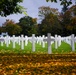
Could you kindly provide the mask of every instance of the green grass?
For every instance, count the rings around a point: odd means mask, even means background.
[[[5,43],[4,46],[0,46],[0,53],[31,53],[35,54],[33,53],[42,54],[47,54],[48,50],[47,52],[47,43],[45,47],[46,48],[42,48],[42,45],[36,44],[36,48],[35,46],[36,51],[34,52],[32,52],[32,44],[29,42],[27,46],[25,46],[24,50],[21,50],[20,46],[17,44],[16,43],[16,48],[14,50],[12,47],[12,43],[8,46],[10,47],[6,47]],[[58,54],[67,53],[73,53],[71,49],[71,46],[68,44],[64,42],[63,41],[60,47],[57,48],[59,49],[55,49],[55,44],[52,44],[52,52],[55,53],[60,53]],[[75,51],[76,53],[76,49],[75,47]],[[76,48],[76,43],[75,46]]]
[[[53,45],[53,53],[67,53],[72,52],[71,47],[70,45],[64,42],[62,42],[61,46],[56,49],[55,48],[53,43],[52,47]]]
[[[12,44],[12,43],[8,46],[10,47],[6,47],[5,43],[4,46],[0,46],[0,52],[3,53],[13,53],[11,52],[18,53],[47,53],[47,46],[44,48],[42,48],[42,46],[38,44],[37,43],[35,49],[37,50],[34,52],[32,52],[32,44],[29,42],[27,46],[24,47],[24,50],[21,50],[21,46],[19,46],[16,42],[16,48],[13,49]],[[47,44],[46,43],[46,45],[47,45]]]

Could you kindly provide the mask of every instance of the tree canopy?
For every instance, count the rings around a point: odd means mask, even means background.
[[[62,19],[63,32],[63,34],[66,34],[63,36],[74,34],[76,35],[76,5],[74,5],[71,7],[63,14]]]
[[[72,4],[72,0],[45,0],[48,2],[49,1],[58,3],[56,2],[60,1],[60,5],[64,5],[68,6]]]
[[[20,26],[13,21],[8,19],[9,20],[5,20],[7,21],[3,24],[2,29],[3,27],[3,32],[8,32],[8,34],[12,36],[13,35],[19,35],[20,34],[22,30]]]
[[[57,9],[43,6],[39,8],[39,13],[40,19],[42,17],[43,18],[40,25],[39,26],[39,30],[41,35],[44,34],[42,35],[47,35],[47,33],[51,33],[52,35],[56,34],[60,34],[62,32],[60,32],[62,28],[61,29],[60,23],[58,17],[59,13]]]
[[[58,14],[54,14],[58,11],[56,9],[48,7],[40,7],[39,11],[39,15],[40,19],[42,16],[43,18],[39,25],[38,24],[39,28],[39,34],[41,34],[42,36],[42,34],[46,35],[47,33],[51,33],[53,35],[57,34],[63,36],[68,36],[72,34],[75,34],[76,36],[76,5],[74,5],[69,8],[68,9],[68,10],[64,12],[64,15],[62,12]]]
[[[0,0],[0,15],[3,16],[7,16],[11,14],[18,13],[22,13],[22,11],[23,7],[18,4],[24,0]]]
[[[36,34],[38,32],[36,30],[37,22],[36,18],[33,18],[29,16],[25,16],[20,19],[18,25],[19,23],[19,25],[22,29],[22,30],[21,34],[28,35],[29,36],[33,34]]]
[[[48,7],[44,6],[40,6],[42,7],[39,7],[39,15],[38,16],[42,19],[44,19],[48,14],[53,13],[54,15],[58,15],[59,14],[58,9],[52,8],[51,9],[48,5]]]
[[[21,2],[23,2],[23,0],[0,0],[0,15],[3,16],[7,16],[11,14],[18,13],[22,13],[23,7],[18,4]],[[71,3],[72,5],[72,0],[47,0],[45,1],[49,2],[47,1],[56,2],[60,1],[60,5],[62,5],[68,7]]]

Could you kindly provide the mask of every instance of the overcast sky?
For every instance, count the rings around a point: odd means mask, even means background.
[[[46,2],[46,0],[24,0],[23,3],[19,4],[21,5],[25,8],[27,8],[27,10],[26,10],[28,15],[34,18],[38,18],[38,8],[42,6],[48,6],[52,8],[57,8],[60,12],[62,7],[62,5],[61,7],[59,2],[57,3]],[[11,21],[11,19],[16,22],[18,22],[21,17],[26,16],[23,14],[13,14],[11,15],[10,15],[6,17],[1,17],[0,15],[0,25],[2,25],[2,23],[3,23],[7,20],[5,19],[10,19]]]

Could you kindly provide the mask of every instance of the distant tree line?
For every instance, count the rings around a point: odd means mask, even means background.
[[[40,35],[47,35],[47,33],[51,33],[53,35],[57,34],[63,36],[67,36],[73,34],[75,34],[76,36],[76,5],[74,5],[69,8],[64,12],[63,11],[61,12],[58,11],[58,9],[47,7],[43,6],[39,8],[39,17],[41,21],[39,22],[41,23],[37,23],[37,19],[35,18],[33,18],[29,16],[25,16],[20,19],[18,23],[16,23],[12,20],[6,20],[6,21],[2,26],[1,28],[0,26],[0,33],[4,32],[8,32],[8,34],[12,36],[12,35],[16,35],[17,36],[22,34],[30,36],[33,34]]]
[[[47,7],[43,7],[45,6],[39,8],[39,15],[41,20],[42,18],[41,24],[39,24],[39,28],[40,34],[42,34],[46,35],[47,33],[51,33],[53,35],[57,34],[63,36],[67,36],[73,34],[75,34],[76,36],[76,5],[71,6],[73,7],[68,8],[64,13],[63,9],[62,12],[58,12],[58,10],[54,8]]]

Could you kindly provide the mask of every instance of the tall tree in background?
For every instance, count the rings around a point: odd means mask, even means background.
[[[75,34],[76,36],[76,5],[74,5],[70,7],[69,10],[72,17],[70,18],[71,20],[70,26],[71,28],[70,32],[71,34]],[[69,27],[69,29],[70,29],[70,28]]]
[[[19,35],[20,34],[22,30],[20,26],[13,21],[11,20],[6,20],[6,22],[4,23],[2,27],[4,30],[4,32],[8,32],[9,35]]]
[[[49,2],[47,1],[52,2],[58,3],[59,1],[61,6],[62,5],[63,6],[62,11],[63,14],[67,9],[68,11],[68,7],[72,4],[74,0],[47,0],[45,1]]]
[[[38,11],[39,15],[38,15],[41,21],[49,14],[52,13],[57,16],[59,15],[58,9],[54,8],[46,7],[47,6],[43,6],[39,7],[39,13]]]
[[[0,27],[0,34],[3,32],[5,32],[3,28],[4,27]]]
[[[0,0],[0,15],[3,16],[7,16],[11,14],[18,13],[22,13],[23,11],[23,7],[18,4],[24,0]]]
[[[18,24],[21,26],[22,30],[21,34],[28,35],[29,36],[33,34],[37,34],[37,29],[36,31],[37,24],[37,20],[29,16],[26,16],[20,19]]]
[[[52,35],[59,34],[60,35],[62,31],[62,28],[58,19],[57,16],[51,13],[49,14],[47,14],[49,15],[44,18],[39,26],[39,28],[41,35],[43,35],[41,34],[47,35],[47,33],[51,33]]]
[[[61,32],[60,33],[61,28],[59,18],[58,19],[59,14],[58,9],[47,7],[43,6],[39,8],[39,13],[40,19],[42,17],[43,18],[40,25],[39,26],[40,33],[46,35],[47,33],[51,33],[52,35],[56,34],[60,34]]]
[[[76,10],[76,5],[74,5],[68,9],[63,15],[62,18],[62,22],[61,20],[63,29],[63,34],[64,36],[74,34],[76,34],[75,31],[76,33],[76,27],[75,29],[76,25],[76,12],[75,8]]]
[[[65,4],[64,3],[62,10],[62,14],[63,14],[68,10],[68,6]]]
[[[70,10],[73,17],[76,16],[76,5],[74,5],[70,7],[69,10]]]

